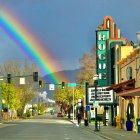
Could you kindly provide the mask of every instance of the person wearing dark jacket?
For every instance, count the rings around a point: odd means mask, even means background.
[[[81,120],[82,118],[81,113],[78,112],[77,117],[77,121],[79,126],[81,124]]]

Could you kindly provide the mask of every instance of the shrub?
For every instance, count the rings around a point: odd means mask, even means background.
[[[26,111],[26,116],[29,117],[31,116],[31,111],[29,110]]]

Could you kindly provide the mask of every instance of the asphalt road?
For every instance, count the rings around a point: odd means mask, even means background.
[[[24,120],[17,122],[11,122],[3,124],[2,128],[1,126],[0,129],[0,140],[86,140],[104,140],[103,138],[98,136],[95,134],[80,127],[78,127],[67,120],[61,119],[63,118],[58,118],[54,115],[46,115],[44,116],[40,116],[30,119]]]

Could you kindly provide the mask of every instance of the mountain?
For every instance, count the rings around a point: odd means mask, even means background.
[[[53,95],[54,91],[49,90],[49,84],[47,83],[51,82],[49,83],[54,83],[47,80],[50,79],[51,79],[52,75],[65,75],[66,78],[67,76],[67,82],[70,83],[76,83],[76,76],[79,71],[79,69],[74,69],[76,70],[67,70],[59,71],[51,74],[45,75],[46,76],[42,77],[43,81],[46,81],[44,82],[48,84],[45,84],[45,86],[43,90],[44,90],[48,93],[47,96],[48,98],[53,99]],[[65,79],[61,79],[63,80],[59,82],[65,81]]]
[[[76,76],[79,71],[79,69],[74,69],[76,70],[66,70],[60,71],[47,75],[46,74],[43,78],[44,81],[49,81],[47,80],[51,78],[48,78],[53,76],[51,75],[65,75],[66,78],[67,76],[67,82],[71,83],[69,82],[74,83],[76,83]],[[62,82],[64,80],[65,82],[65,79],[62,79]]]

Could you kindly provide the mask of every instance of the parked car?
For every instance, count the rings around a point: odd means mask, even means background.
[[[70,117],[73,117],[73,113],[70,113]],[[65,115],[68,117],[69,114]],[[75,115],[76,115],[76,114],[75,113]]]
[[[63,117],[63,115],[60,111],[60,113],[57,113],[57,117]]]

